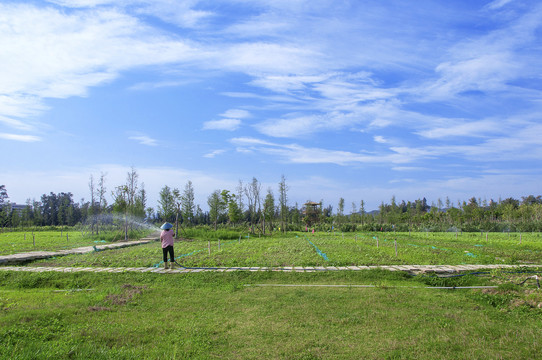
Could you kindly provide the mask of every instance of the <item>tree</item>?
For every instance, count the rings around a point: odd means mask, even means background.
[[[158,205],[158,216],[164,221],[172,221],[173,217],[175,213],[175,199],[173,194],[170,188],[166,184],[161,190],[159,194]]]
[[[5,188],[5,185],[0,185],[0,222],[2,225],[2,230],[7,224],[10,210],[8,204],[6,201],[9,197]]]
[[[107,190],[105,186],[105,178],[106,174],[102,172],[99,180],[97,190],[96,188],[98,199],[97,208],[100,221],[97,225],[96,233],[98,234],[99,232],[99,223],[103,223],[103,214],[104,212],[107,207],[107,201],[105,197]]]
[[[360,203],[360,207],[361,221],[362,227],[364,224],[365,212],[366,212],[365,208],[365,204],[364,200],[361,200]]]
[[[194,189],[190,180],[189,180],[185,186],[182,196],[181,203],[182,201],[182,214],[183,218],[191,224],[193,223],[194,217],[195,206],[194,201],[195,197],[194,193]]]
[[[342,221],[344,214],[345,201],[344,198],[341,197],[339,200],[337,211],[337,218],[339,225],[343,222]]]
[[[0,207],[2,207],[5,202],[9,197],[6,190],[5,185],[0,185]]]
[[[96,200],[96,191],[95,187],[94,178],[92,174],[91,173],[88,185],[89,186],[90,194],[90,205],[88,210],[88,214],[91,218],[90,217],[91,225],[91,234],[94,234],[94,229],[96,222],[96,216],[95,216],[97,211],[96,206],[97,205]]]
[[[123,214],[124,218],[124,237],[126,241],[128,238],[128,189],[126,185],[122,185],[116,187],[114,192],[112,194],[113,200],[114,198],[113,209],[114,211],[120,214]]]
[[[234,224],[239,222],[241,220],[242,214],[238,206],[237,200],[235,194],[231,194],[228,190],[223,190],[221,193],[222,200],[224,204],[227,209],[228,217],[229,222]]]
[[[239,180],[239,181],[238,185],[236,189],[237,193],[236,197],[237,199],[237,205],[242,218],[242,216],[244,209],[244,204],[243,200],[244,188],[245,190],[242,180]]]
[[[245,193],[247,197],[250,219],[250,225],[253,232],[253,225],[256,221],[256,217],[259,217],[261,210],[261,198],[260,200],[261,185],[255,177],[253,177],[252,182],[245,187]]]
[[[281,180],[279,183],[279,210],[280,214],[281,228],[282,232],[286,232],[285,223],[287,221],[288,209],[288,204],[287,206],[288,199],[287,190],[288,192],[288,187],[286,183],[286,180],[284,175],[281,176]]]
[[[215,190],[208,198],[207,202],[209,206],[209,214],[210,220],[214,225],[214,230],[217,231],[217,226],[218,220],[222,214],[224,210],[225,206],[225,202],[223,200],[220,190]]]
[[[266,198],[265,196],[264,205],[264,211],[263,209],[265,221],[268,223],[269,230],[272,235],[273,224],[273,220],[275,213],[275,201],[273,193],[271,189],[272,188],[268,188]]]
[[[179,220],[179,216],[181,212],[182,201],[182,197],[180,192],[178,188],[174,188],[172,192],[173,200],[174,198],[175,212],[175,238],[179,237],[178,236]]]

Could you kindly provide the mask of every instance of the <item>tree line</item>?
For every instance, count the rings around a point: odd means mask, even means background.
[[[71,192],[43,194],[39,200],[28,199],[24,207],[11,207],[5,185],[0,185],[0,224],[3,228],[21,228],[33,226],[65,226],[84,225],[93,233],[98,233],[105,227],[113,223],[123,228],[126,235],[135,222],[158,224],[166,220],[175,224],[176,236],[183,227],[209,226],[215,229],[222,227],[238,227],[254,233],[269,234],[275,231],[302,230],[313,228],[319,231],[536,231],[542,231],[542,196],[529,195],[520,199],[511,198],[488,201],[473,197],[466,201],[453,203],[447,198],[428,205],[426,198],[410,201],[397,201],[394,196],[389,203],[382,202],[377,211],[366,212],[364,200],[352,203],[349,213],[345,208],[345,200],[341,197],[334,212],[333,205],[307,201],[307,204],[289,203],[288,188],[284,174],[276,187],[277,197],[271,187],[262,191],[262,185],[255,177],[249,182],[240,181],[235,189],[217,189],[207,196],[208,210],[203,211],[199,204],[195,204],[194,185],[189,180],[182,189],[165,186],[160,190],[157,209],[147,206],[147,194],[144,184],[139,182],[139,175],[133,167],[127,174],[125,183],[115,187],[110,192],[106,187],[106,174],[102,173],[97,179],[91,174],[88,185],[90,198],[76,203]],[[110,205],[107,200],[108,193],[113,201]]]

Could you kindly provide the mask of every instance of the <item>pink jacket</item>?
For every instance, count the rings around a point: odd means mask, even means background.
[[[160,236],[162,248],[166,248],[168,246],[173,246],[174,244],[174,237],[173,239],[174,234],[172,230],[167,230],[169,231],[163,230]]]

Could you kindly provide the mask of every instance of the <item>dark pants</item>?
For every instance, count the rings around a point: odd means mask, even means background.
[[[171,245],[164,248],[163,249],[163,261],[166,262],[167,262],[167,255],[169,252],[170,258],[170,262],[174,262],[174,249]]]

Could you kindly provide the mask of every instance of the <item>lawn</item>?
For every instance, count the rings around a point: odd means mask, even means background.
[[[409,276],[405,274],[380,271],[314,273],[274,273],[268,272],[202,273],[181,275],[139,274],[104,274],[24,273],[0,271],[0,359],[158,359],[410,359],[496,359],[536,359],[541,352],[542,314],[535,304],[542,303],[542,295],[531,285],[520,287],[505,281],[498,289],[482,290],[440,290],[423,288],[437,279]],[[373,288],[297,287],[259,287],[255,284],[323,285],[328,284],[377,285]],[[495,283],[492,279],[468,276],[445,280],[448,285],[470,285]]]

